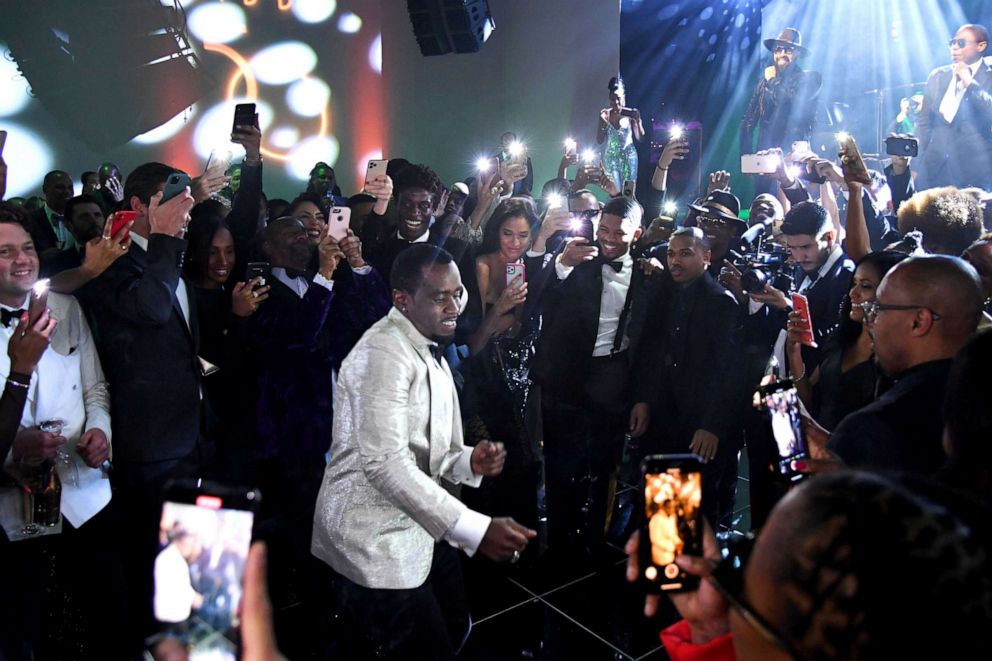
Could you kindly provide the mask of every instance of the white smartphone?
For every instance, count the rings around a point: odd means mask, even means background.
[[[519,283],[517,287],[522,286],[526,279],[526,271],[525,264],[521,263],[508,263],[506,266],[506,286],[510,287],[512,282],[519,278]]]
[[[754,154],[745,154],[741,156],[741,170],[742,174],[775,174],[781,159],[777,155],[769,154],[760,155]]]
[[[810,143],[807,141],[794,141],[792,144],[792,154],[806,154],[810,153]]]
[[[204,177],[221,176],[227,171],[233,158],[233,154],[231,150],[226,148],[214,148],[211,152],[204,170]]]
[[[328,234],[337,241],[339,242],[347,237],[347,233],[350,226],[350,221],[351,209],[347,207],[331,207],[328,212],[327,222],[329,227]]]
[[[365,179],[365,189],[377,176],[385,176],[388,164],[388,159],[375,159],[369,160]]]

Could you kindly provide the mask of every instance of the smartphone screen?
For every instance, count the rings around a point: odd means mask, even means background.
[[[36,281],[33,286],[29,301],[28,312],[28,324],[30,328],[38,321],[46,309],[48,297],[50,280],[46,279]]]
[[[622,193],[623,197],[626,197],[631,199],[635,199],[636,183],[634,180],[624,180],[623,185]]]
[[[270,273],[271,267],[268,262],[249,262],[247,265],[246,277],[249,282],[257,277],[260,278],[259,282],[257,286],[261,287],[266,285],[266,279]]]
[[[682,591],[695,589],[700,579],[684,572],[674,561],[680,554],[702,556],[702,543],[703,523],[701,507],[702,487],[700,462],[695,455],[654,455],[645,458],[642,467],[645,510],[640,546],[642,577],[652,588],[663,591]]]
[[[155,617],[167,631],[185,644],[191,661],[215,660],[232,661],[238,659],[240,614],[244,568],[251,540],[254,515],[252,510],[259,499],[257,492],[212,485],[198,487],[193,483],[175,483],[168,488],[160,522],[159,549],[154,566],[155,591],[153,604]]]
[[[783,380],[761,387],[762,401],[766,409],[778,454],[777,466],[779,474],[797,479],[802,475],[795,470],[794,465],[796,461],[810,458],[799,410],[799,403],[797,391],[791,381]]]

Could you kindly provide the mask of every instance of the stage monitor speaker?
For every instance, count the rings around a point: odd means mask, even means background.
[[[450,53],[463,53],[478,52],[495,28],[490,12],[487,0],[407,0],[407,7],[416,40],[423,56],[432,56]]]

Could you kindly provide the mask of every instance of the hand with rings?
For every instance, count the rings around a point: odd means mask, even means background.
[[[83,261],[81,268],[94,278],[100,275],[115,261],[127,252],[131,243],[130,230],[134,221],[127,222],[112,234],[114,215],[111,215],[106,221],[101,236],[91,240],[86,243]]]
[[[232,292],[232,313],[237,316],[245,318],[250,316],[256,312],[260,304],[269,297],[269,286],[259,286],[261,278],[257,277],[248,282],[240,282],[235,285]]]

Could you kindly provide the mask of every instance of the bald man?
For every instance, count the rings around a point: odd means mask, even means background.
[[[941,402],[952,358],[964,345],[975,330],[981,313],[983,298],[978,273],[961,258],[946,256],[921,256],[905,260],[889,271],[878,287],[876,299],[864,316],[874,343],[875,359],[882,371],[897,381],[893,388],[875,402],[846,417],[829,439],[827,447],[849,465],[868,469],[905,471],[930,475],[943,465]]]

